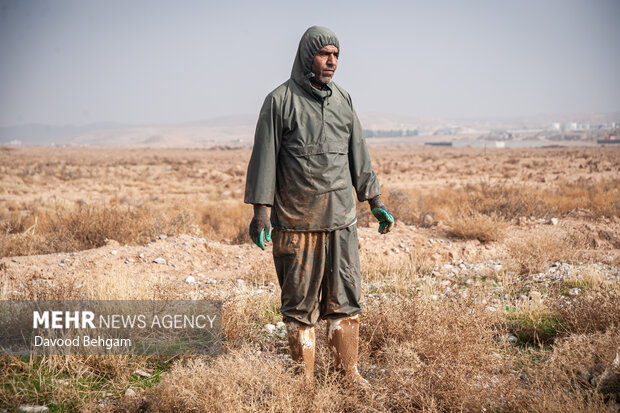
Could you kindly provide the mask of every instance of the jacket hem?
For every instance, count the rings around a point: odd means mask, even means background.
[[[273,226],[274,229],[285,232],[329,232],[347,228],[353,225],[357,224],[357,217],[353,222],[346,224],[334,227],[327,228],[311,229],[297,229],[285,228],[277,226]]]

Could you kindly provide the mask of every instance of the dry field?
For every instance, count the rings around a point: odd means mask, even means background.
[[[429,148],[417,145],[371,145],[370,152],[383,189],[383,200],[397,218],[395,231],[381,237],[366,204],[357,206],[365,306],[361,334],[360,371],[373,385],[371,392],[344,387],[331,369],[325,342],[325,325],[319,325],[316,386],[307,392],[288,357],[286,335],[278,326],[272,333],[263,326],[280,322],[278,289],[270,252],[252,246],[246,234],[252,211],[242,200],[249,150],[0,148],[0,299],[224,299],[225,354],[216,358],[189,356],[168,358],[113,356],[0,357],[0,409],[14,410],[24,405],[47,405],[51,411],[424,411],[428,412],[459,411],[619,411],[620,403],[620,148],[478,149]]]

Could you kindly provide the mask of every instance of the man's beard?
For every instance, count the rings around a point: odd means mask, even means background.
[[[317,75],[315,74],[312,80],[315,84],[325,85],[331,82],[331,81],[333,77],[333,73],[331,76],[325,75]]]
[[[324,85],[329,83],[331,80],[333,76],[319,76],[318,79],[319,82]]]

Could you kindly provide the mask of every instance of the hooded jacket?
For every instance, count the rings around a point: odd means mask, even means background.
[[[381,194],[377,178],[372,169],[369,154],[362,133],[361,125],[353,108],[349,94],[332,81],[320,90],[311,85],[310,80],[314,75],[311,70],[313,60],[318,50],[327,45],[334,45],[340,50],[338,39],[328,28],[313,26],[306,31],[300,41],[290,79],[268,94],[263,104],[257,124],[253,149],[247,172],[244,202],[252,204],[261,204],[272,206],[271,222],[273,227],[286,230],[315,231],[332,230],[346,227],[356,222],[356,211],[353,187],[360,203]]]

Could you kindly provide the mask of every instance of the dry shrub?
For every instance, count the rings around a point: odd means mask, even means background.
[[[557,314],[560,321],[560,328],[562,333],[567,334],[573,333],[580,334],[590,334],[604,331],[615,326],[620,328],[620,295],[615,291],[603,290],[595,292],[586,292],[572,299],[568,299],[561,301],[555,301],[550,304],[552,311]]]
[[[412,300],[395,300],[384,306],[371,307],[365,311],[363,318],[363,327],[361,331],[362,340],[366,343],[370,352],[374,353],[383,351],[392,344],[396,342],[403,342],[409,340],[416,331],[418,319],[421,311],[418,304]],[[402,314],[402,318],[398,316]]]
[[[16,211],[14,207],[9,206],[6,211],[0,211],[0,232],[6,234],[17,234],[32,230],[33,220],[18,211]]]
[[[391,255],[389,260],[386,260],[385,255],[378,251],[371,252],[363,250],[360,253],[360,260],[362,275],[363,282],[380,282],[387,280],[392,284],[396,284],[402,287],[410,288],[412,283],[421,275],[428,273],[432,270],[432,265],[429,254],[422,252],[415,248],[409,253],[395,254]]]
[[[208,203],[201,206],[203,212],[201,224],[201,227],[206,237],[213,239],[222,239],[225,241],[236,244],[241,244],[251,242],[248,232],[249,225],[252,218],[252,206],[245,204],[239,200],[219,200],[221,201]]]
[[[467,184],[462,188],[442,187],[420,195],[421,200],[418,206],[418,215],[422,218],[426,211],[435,211],[439,218],[448,219],[464,210],[484,215],[493,216],[509,220],[524,216],[532,216],[548,218],[567,213],[575,209],[589,210],[594,217],[603,217],[620,216],[620,179],[611,179],[606,181],[590,182],[581,180],[576,182],[562,181],[549,188],[541,188],[525,185],[518,185],[513,182],[505,181],[496,182],[486,181],[475,184]]]
[[[525,235],[521,238],[512,239],[507,244],[509,250],[510,260],[509,265],[516,271],[521,274],[528,274],[541,272],[548,263],[559,260],[570,261],[575,259],[578,254],[574,239],[569,234],[556,231],[549,231],[547,232],[538,232]]]
[[[386,190],[388,191],[382,197],[383,202],[391,211],[398,220],[408,225],[413,225],[420,224],[421,218],[421,213],[428,212],[423,210],[423,203],[421,198],[417,197],[410,191],[406,191],[399,189]],[[415,200],[418,200],[417,204]]]
[[[607,271],[601,265],[594,263],[595,264],[590,263],[583,266],[579,272],[575,271],[565,278],[567,286],[596,291],[607,290],[612,290],[619,294],[620,294],[620,284],[609,279]]]
[[[155,412],[188,411],[247,412],[269,411],[274,412],[311,412],[342,411],[362,403],[356,402],[356,394],[346,395],[336,384],[328,383],[315,388],[309,388],[302,377],[293,373],[282,361],[272,358],[268,359],[245,348],[220,357],[211,363],[203,359],[196,359],[177,364],[153,390],[149,399],[148,410]]]
[[[386,396],[384,409],[395,411],[425,410],[430,411],[478,411],[484,407],[511,409],[513,401],[507,398],[516,383],[509,375],[495,353],[497,329],[497,319],[481,305],[474,302],[446,302],[438,304],[430,302],[406,302],[395,300],[367,310],[364,317],[364,327],[361,332],[364,346],[368,346],[386,366],[387,376],[382,382],[380,391]]]
[[[482,182],[477,185],[468,185],[455,197],[455,201],[462,208],[466,206],[482,214],[495,214],[506,219],[510,219],[521,216],[546,216],[549,212],[545,207],[541,198],[542,192],[526,186],[517,186],[513,183],[507,182],[492,183],[488,182]]]
[[[572,181],[563,181],[553,190],[546,193],[544,200],[547,205],[556,209],[559,213],[563,214],[575,209],[586,209],[594,212],[595,216],[620,216],[620,179],[605,180],[590,182],[584,180]]]
[[[523,411],[542,412],[556,412],[560,411],[575,412],[594,412],[611,411],[605,403],[609,390],[599,387],[583,378],[586,373],[595,376],[611,365],[617,352],[620,341],[620,332],[616,326],[603,332],[586,335],[572,335],[555,343],[551,355],[545,362],[532,365],[525,369],[528,385],[528,393],[518,408]],[[616,386],[618,377],[620,372],[616,372]],[[619,389],[616,387],[616,397]]]
[[[279,309],[280,305],[279,295],[270,294],[263,294],[249,296],[243,295],[239,295],[225,301],[223,308],[222,318],[223,322],[222,328],[224,336],[226,340],[225,345],[228,348],[237,348],[241,346],[245,343],[255,341],[265,323],[270,323],[274,324],[282,319]]]
[[[270,282],[276,284],[278,283],[276,270],[274,265],[272,255],[262,255],[261,258],[251,264],[250,271],[249,280],[252,284],[262,286]]]
[[[421,218],[420,211],[426,212],[423,206],[422,199],[415,195],[412,191],[408,191],[400,189],[386,189],[381,196],[381,200],[392,213],[397,221],[402,222],[408,225],[416,225],[421,223]],[[377,221],[371,212],[368,202],[357,202],[357,215],[358,225],[366,227],[374,225]],[[415,200],[418,199],[417,206]]]
[[[168,213],[143,206],[134,206],[103,205],[97,206],[81,204],[73,208],[57,204],[50,210],[41,210],[36,213],[36,224],[21,234],[6,233],[0,236],[0,256],[28,255],[81,250],[103,246],[108,238],[123,243],[138,243],[147,242],[157,235],[165,233],[191,232],[191,214],[182,210],[174,210]]]
[[[460,213],[446,221],[449,228],[448,234],[452,236],[465,239],[476,239],[483,243],[500,240],[503,236],[508,225],[506,222],[498,218],[494,215],[489,216],[474,212],[470,213]]]

